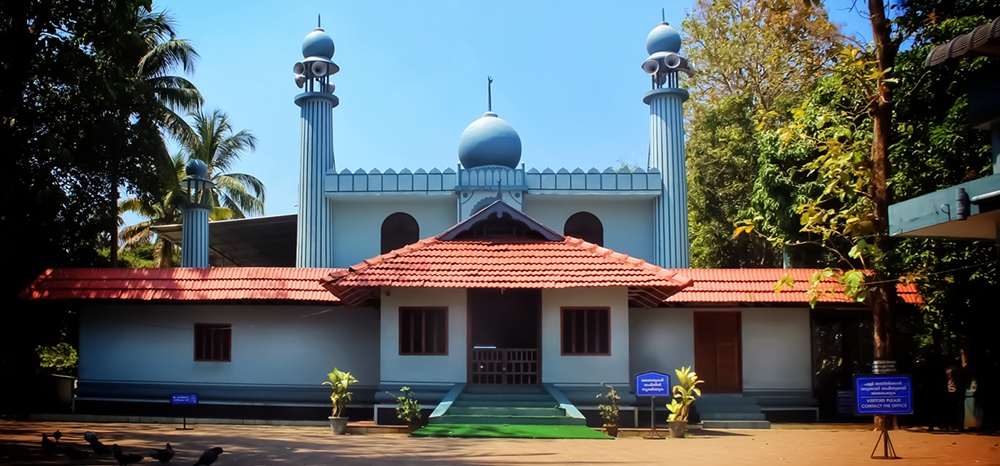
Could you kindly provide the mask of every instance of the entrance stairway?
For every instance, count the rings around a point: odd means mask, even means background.
[[[698,398],[694,405],[700,417],[703,429],[769,429],[770,425],[757,402],[752,397],[746,397],[742,394],[705,394]]]
[[[586,425],[585,419],[570,417],[554,398],[542,387],[481,386],[465,388],[443,415],[431,418],[429,424],[497,424],[520,425]]]

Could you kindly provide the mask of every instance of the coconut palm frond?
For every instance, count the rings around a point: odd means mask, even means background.
[[[264,203],[262,199],[255,196],[248,191],[247,187],[234,178],[224,175],[217,178],[216,183],[220,191],[222,199],[221,205],[241,214],[243,219],[247,213],[254,215],[262,214],[264,209]]]
[[[233,164],[247,151],[252,151],[256,150],[257,138],[247,130],[242,130],[220,141],[217,151],[215,165],[223,172],[227,172],[231,170]]]
[[[240,173],[228,173],[221,176],[232,178],[245,187],[246,190],[253,196],[259,199],[262,204],[266,201],[266,190],[262,181],[252,175]]]
[[[232,219],[234,215],[233,211],[227,208],[217,206],[212,209],[209,214],[209,221],[215,221]]]
[[[139,76],[144,79],[154,78],[166,75],[172,69],[179,66],[187,73],[193,73],[196,61],[200,56],[189,41],[181,39],[170,39],[155,44],[140,60],[137,71]]]

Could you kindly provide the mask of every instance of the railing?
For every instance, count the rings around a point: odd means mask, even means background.
[[[470,372],[472,384],[494,385],[537,385],[539,381],[539,362],[537,349],[489,349],[473,348]]]

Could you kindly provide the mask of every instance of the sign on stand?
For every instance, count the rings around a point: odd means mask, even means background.
[[[170,394],[170,403],[173,405],[198,405],[198,394]],[[183,421],[183,428],[177,428],[177,430],[193,430],[186,427],[186,415],[189,408],[181,408],[184,410]]]
[[[855,375],[854,379],[855,397],[855,412],[856,416],[901,415],[913,414],[911,379],[909,375],[895,375],[879,374],[877,375]],[[883,441],[884,451],[883,458],[897,458],[888,433],[886,422],[883,422],[880,435],[871,456],[873,459],[879,443]]]
[[[657,433],[655,425],[655,397],[670,397],[671,388],[669,375],[653,371],[642,373],[635,375],[635,395],[638,397],[650,397],[651,409],[651,429],[650,434],[646,439],[661,439]]]

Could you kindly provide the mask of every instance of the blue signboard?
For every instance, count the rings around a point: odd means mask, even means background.
[[[198,404],[198,394],[171,394],[171,404],[185,404],[189,405]]]
[[[669,397],[671,389],[670,386],[670,377],[666,374],[659,373],[654,371],[643,373],[635,375],[635,396],[655,397],[657,396],[664,397]]]
[[[910,375],[855,375],[855,396],[856,402],[855,415],[902,415],[913,414],[911,382]]]

